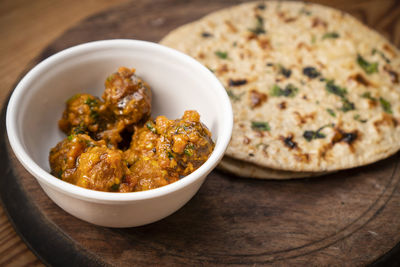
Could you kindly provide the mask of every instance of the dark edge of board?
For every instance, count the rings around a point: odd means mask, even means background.
[[[108,266],[98,256],[88,252],[83,248],[75,245],[69,237],[59,231],[56,225],[48,222],[33,203],[29,201],[18,183],[11,165],[10,155],[7,147],[6,118],[7,105],[13,90],[11,90],[8,96],[4,100],[0,116],[0,123],[1,127],[0,138],[0,165],[0,202],[8,218],[14,229],[31,251],[47,266]],[[369,265],[374,267],[387,266],[400,266],[400,242],[398,244],[371,264]],[[50,56],[57,51],[51,51],[47,46],[33,62],[27,66],[34,66],[32,63],[37,63]],[[17,84],[30,68],[27,67],[15,84]],[[86,253],[81,252],[86,251]]]
[[[12,226],[19,236],[33,253],[47,266],[106,266],[106,264],[99,259],[99,257],[88,252],[84,248],[76,246],[67,236],[57,229],[57,226],[47,221],[34,204],[27,198],[15,176],[9,154],[6,142],[8,138],[6,130],[6,113],[9,100],[13,91],[11,91],[4,101],[0,116],[1,129],[0,136],[0,202]],[[80,253],[85,250],[88,253]]]
[[[6,118],[7,104],[11,95],[12,91],[4,102],[0,117],[1,121],[0,144],[0,171],[0,203],[3,207],[7,216],[16,232],[33,253],[47,266],[107,266],[107,264],[101,261],[98,256],[88,253],[81,253],[84,249],[73,244],[71,240],[59,231],[56,226],[48,222],[38,210],[36,206],[28,200],[14,176],[6,144],[7,137],[5,119]],[[372,263],[370,266],[374,267],[387,266],[400,266],[400,242],[395,247]]]

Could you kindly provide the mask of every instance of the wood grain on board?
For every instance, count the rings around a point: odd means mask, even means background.
[[[399,259],[389,251],[400,242],[400,172],[399,168],[400,154],[368,166],[345,171],[319,178],[294,181],[265,181],[242,179],[217,171],[212,172],[197,195],[179,211],[162,221],[146,226],[127,229],[115,229],[99,227],[83,222],[67,214],[48,199],[32,176],[27,173],[15,158],[8,144],[4,127],[0,131],[1,178],[0,183],[1,197],[17,229],[45,263],[54,265],[65,264],[85,265],[170,264],[192,265],[205,264],[234,264],[345,265],[349,266],[370,264],[399,263]],[[80,22],[65,32],[44,49],[33,63],[38,62],[52,54],[70,46],[89,41],[114,38],[126,38],[158,41],[171,30],[181,25],[199,18],[212,11],[241,2],[237,1],[166,0],[142,1],[131,2],[109,9]],[[391,40],[396,46],[400,47],[400,3],[396,1],[356,1],[332,1],[324,0],[318,2],[349,12]],[[13,234],[3,215],[0,215],[0,234],[6,236],[0,242],[7,247],[22,246],[20,240],[6,239]],[[9,257],[7,248],[0,252],[0,262],[10,262],[20,255]],[[2,89],[2,100],[11,91],[11,87]],[[4,108],[0,118],[4,120]]]
[[[61,0],[37,0],[33,1],[29,0],[0,0],[0,31],[2,38],[0,46],[0,75],[1,79],[0,96],[0,106],[6,106],[5,102],[15,83],[22,73],[27,69],[27,65],[33,66],[35,59],[40,52],[56,38],[66,30],[76,24],[81,20],[88,16],[116,5],[128,1],[126,0],[83,0],[79,1]],[[4,210],[0,204],[0,266],[44,266],[41,262],[30,250],[16,233],[8,220]],[[4,126],[4,120],[1,127]]]

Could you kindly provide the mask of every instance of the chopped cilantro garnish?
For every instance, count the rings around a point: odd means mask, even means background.
[[[91,117],[95,120],[97,120],[99,117],[99,113],[95,111],[92,110],[90,114]]]
[[[349,112],[347,111],[355,110],[355,105],[354,103],[349,101],[347,98],[343,97],[341,98],[342,100],[342,107],[339,109],[342,110],[344,112]]]
[[[120,186],[120,184],[113,184],[110,188],[111,191],[118,191]]]
[[[193,151],[194,147],[192,144],[190,144],[186,146],[184,150],[184,152],[187,156],[191,156],[193,155]]]
[[[70,135],[67,137],[69,141],[72,141],[74,137],[73,133],[72,135]]]
[[[366,92],[362,94],[361,97],[374,101],[377,101],[377,99],[373,97],[372,97],[370,92]]]
[[[221,51],[217,50],[219,51],[215,51],[215,55],[222,59],[227,59],[228,57],[228,53],[226,52]]]
[[[211,33],[207,32],[203,32],[202,31],[201,36],[205,38],[212,37],[213,35]]]
[[[331,109],[328,108],[328,109],[325,110],[333,117],[337,117],[336,116],[335,112]]]
[[[84,104],[86,104],[90,106],[91,107],[95,105],[97,105],[97,99],[88,97],[84,102]]]
[[[303,133],[303,137],[309,142],[314,139],[321,139],[326,137],[326,135],[321,132],[324,128],[328,127],[332,127],[335,125],[333,124],[328,124],[321,127],[316,131],[306,131]]]
[[[314,44],[316,43],[316,37],[317,36],[313,35],[311,37],[311,43]]]
[[[337,85],[335,85],[333,80],[328,80],[326,84],[326,90],[330,93],[337,95],[341,97],[344,97],[347,93],[347,92],[346,88],[343,88]]]
[[[365,60],[362,56],[358,54],[357,57],[357,62],[359,65],[367,74],[371,74],[375,72],[378,72],[378,63],[371,63]]]
[[[283,89],[276,85],[273,86],[270,92],[271,96],[278,96],[293,97],[297,94],[298,90],[293,84],[289,84]]]
[[[318,131],[305,131],[303,135],[304,138],[309,142],[314,139],[318,139],[325,138],[326,136],[326,135]]]
[[[94,147],[95,146],[91,141],[87,140],[85,140],[85,143],[87,147]]]
[[[240,94],[236,94],[232,91],[234,90],[229,89],[225,90],[227,91],[227,93],[231,100],[237,102],[235,101],[239,101],[244,93],[244,92]]]
[[[353,116],[353,120],[354,118],[357,122],[358,121],[362,123],[366,123],[368,121],[365,119],[361,119],[361,116],[358,114],[357,114]]]
[[[108,76],[106,80],[108,82],[112,82],[112,81],[114,78],[114,74],[112,74]]]
[[[322,40],[330,38],[331,39],[335,39],[340,37],[340,35],[336,32],[327,32],[329,33],[325,33],[322,37]]]
[[[316,77],[320,76],[320,72],[317,71],[316,68],[309,66],[308,67],[304,67],[303,70],[303,74],[308,77],[312,79],[316,78]]]
[[[299,10],[300,15],[301,14],[304,14],[308,16],[309,16],[313,13],[312,12],[308,10],[303,7]]]
[[[250,28],[249,31],[257,35],[266,33],[266,32],[264,28],[263,18],[261,16],[257,15],[256,18],[256,26],[254,28]]]
[[[157,132],[152,122],[148,121],[146,124],[146,126],[151,132],[156,133],[157,133]]]
[[[173,152],[167,151],[167,154],[169,159],[173,159],[174,157],[175,156],[171,153]]]
[[[292,72],[291,70],[286,68],[279,64],[279,66],[278,64],[280,74],[281,74],[287,78],[289,78],[290,77]]]
[[[260,122],[252,121],[251,123],[251,127],[253,130],[264,131],[270,131],[271,129],[268,122]]]
[[[391,104],[386,100],[384,98],[380,97],[379,99],[381,106],[386,113],[392,114]]]
[[[82,126],[78,126],[74,128],[73,128],[72,132],[74,132],[72,133],[76,135],[79,134],[84,134],[86,132],[84,127]]]
[[[387,58],[383,52],[374,48],[375,49],[372,49],[371,53],[373,54],[371,55],[379,54],[385,62],[389,64],[391,63],[390,59]]]
[[[261,3],[257,5],[257,9],[262,10],[264,10],[266,7],[264,3]]]
[[[81,95],[81,93],[78,93],[74,95],[68,99],[66,103],[69,104],[73,101],[80,97]]]

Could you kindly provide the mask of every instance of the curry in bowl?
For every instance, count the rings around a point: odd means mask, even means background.
[[[132,192],[153,189],[172,183],[190,174],[202,165],[208,158],[215,146],[209,130],[200,120],[200,115],[194,110],[185,111],[180,119],[171,120],[163,116],[151,119],[151,104],[152,94],[148,84],[135,75],[135,70],[122,67],[117,72],[110,75],[105,82],[105,90],[101,98],[83,93],[72,96],[67,102],[62,117],[59,122],[59,128],[68,136],[51,149],[49,157],[51,173],[64,181],[86,188],[100,191],[117,192]]]

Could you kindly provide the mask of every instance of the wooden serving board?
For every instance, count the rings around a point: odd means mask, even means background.
[[[345,265],[349,266],[368,265],[400,265],[400,153],[371,165],[344,171],[318,178],[287,181],[273,181],[244,179],[215,170],[210,175],[196,196],[180,210],[163,220],[146,226],[126,229],[116,229],[94,226],[69,215],[53,203],[44,193],[36,181],[17,161],[8,143],[5,128],[5,107],[1,113],[0,152],[0,196],[14,226],[28,245],[46,264],[58,266],[159,265],[256,265]],[[134,1],[89,18],[72,28],[53,42],[37,59],[36,63],[56,52],[73,45],[89,41],[114,38],[127,38],[157,41],[174,28],[199,18],[212,11],[235,4],[241,1],[160,0],[156,1]],[[400,41],[400,5],[398,1],[327,1],[320,1],[350,13],[382,33],[399,47]]]

